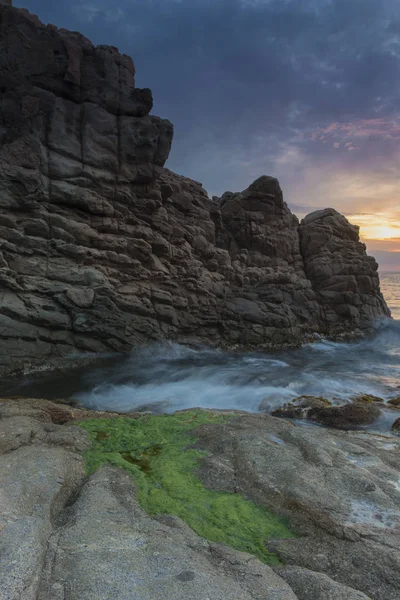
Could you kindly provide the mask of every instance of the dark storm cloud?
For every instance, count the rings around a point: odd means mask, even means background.
[[[288,200],[301,205],[310,205],[307,191],[296,184],[301,176],[310,186],[322,184],[317,177],[334,177],[336,173],[346,176],[355,171],[389,169],[399,145],[379,134],[361,136],[350,129],[341,131],[341,139],[329,132],[326,140],[313,137],[314,132],[328,128],[334,123],[361,123],[383,118],[387,125],[400,111],[400,2],[396,0],[164,0],[85,0],[56,3],[52,0],[20,0],[23,4],[46,21],[81,31],[96,43],[110,43],[133,56],[137,69],[137,85],[152,87],[155,99],[154,113],[173,120],[176,132],[169,166],[204,183],[210,193],[220,193],[227,189],[243,189],[258,175],[268,172],[281,178]],[[322,205],[331,197],[314,200]],[[303,171],[313,165],[312,175]]]

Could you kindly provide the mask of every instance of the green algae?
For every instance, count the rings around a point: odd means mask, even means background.
[[[88,473],[94,472],[101,464],[106,462],[119,466],[130,472],[136,482],[139,503],[149,515],[171,514],[181,518],[199,535],[211,541],[223,543],[238,550],[250,553],[269,564],[279,564],[279,558],[267,550],[265,544],[268,539],[295,537],[286,522],[270,512],[237,494],[211,491],[204,486],[195,473],[199,466],[199,460],[208,453],[189,448],[196,440],[196,428],[203,424],[226,422],[232,415],[198,411],[189,411],[172,415],[147,415],[138,419],[119,417],[87,420],[78,424],[89,432],[92,445],[85,455]]]

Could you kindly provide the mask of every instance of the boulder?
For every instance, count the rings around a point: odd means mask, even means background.
[[[375,396],[371,394],[358,394],[352,398],[353,402],[359,402],[367,404],[372,403],[379,403],[383,404],[385,402],[384,401],[381,397]]]
[[[398,418],[392,425],[392,430],[397,433],[398,432],[400,432],[400,418]]]
[[[340,406],[324,407],[316,407],[311,409],[308,413],[308,418],[312,420],[327,426],[343,429],[351,429],[356,427],[370,425],[376,421],[381,416],[381,410],[373,403],[354,402]]]
[[[388,405],[393,408],[400,408],[400,396],[396,396],[398,397],[393,398],[388,401]]]
[[[391,315],[380,292],[376,260],[366,255],[366,246],[359,240],[359,227],[353,225],[342,215],[332,208],[316,211],[305,217],[302,221],[299,228],[301,252],[304,259],[305,271],[316,294],[324,316],[324,326],[327,331],[335,329],[343,320],[363,326],[374,318]]]
[[[306,396],[302,396],[289,403],[287,403],[271,412],[271,416],[294,419],[306,419],[311,409],[323,409],[331,406],[331,403],[327,399],[320,397]]]

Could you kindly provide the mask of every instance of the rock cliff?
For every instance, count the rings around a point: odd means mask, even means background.
[[[4,1],[0,3],[0,317],[0,372],[19,369],[35,361],[47,362],[74,351],[127,351],[133,346],[155,338],[203,342],[217,345],[267,348],[278,345],[298,343],[314,332],[334,334],[366,326],[375,318],[390,314],[379,289],[377,265],[359,240],[358,230],[333,209],[315,212],[300,223],[285,204],[277,179],[262,176],[242,193],[225,193],[221,199],[210,199],[201,185],[162,168],[169,154],[173,133],[171,122],[150,115],[152,98],[150,90],[135,88],[133,61],[110,46],[94,46],[81,34],[42,24],[37,17]]]

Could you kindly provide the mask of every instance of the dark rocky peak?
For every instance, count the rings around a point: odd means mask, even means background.
[[[283,208],[283,194],[278,179],[270,176],[263,175],[254,181],[244,193],[247,198],[259,199],[260,201],[264,200],[269,206],[275,206],[278,208]]]
[[[283,194],[278,180],[273,177],[264,175],[255,180],[247,189],[242,192],[233,193],[233,192],[225,192],[219,200],[222,207],[226,206],[229,202],[231,207],[235,206],[237,211],[243,210],[250,212],[259,212],[272,215],[282,211],[289,212],[286,205],[283,201]]]
[[[241,248],[257,251],[270,257],[279,257],[291,262],[293,254],[299,255],[297,229],[298,221],[284,202],[281,188],[278,179],[268,176],[263,176],[255,180],[245,191],[238,193],[226,192],[221,199],[221,210],[223,222],[227,231],[231,234],[230,247]]]
[[[379,288],[378,266],[375,260],[366,254],[366,246],[359,240],[359,227],[351,224],[345,217],[332,208],[313,212],[304,218],[299,226],[300,247],[304,262],[307,276],[318,296],[319,301],[323,309],[323,318],[329,322],[332,327],[347,319],[366,324],[381,316],[389,316],[390,314]]]
[[[304,231],[313,232],[314,242],[318,238],[324,243],[333,236],[342,240],[349,240],[355,242],[359,242],[359,227],[350,223],[345,216],[341,214],[333,208],[318,210],[308,215],[302,220],[301,225]],[[308,244],[304,249],[305,252],[310,251]]]
[[[0,68],[2,75],[2,87],[15,92],[23,87],[37,88],[51,92],[58,96],[77,103],[91,102],[113,114],[140,117],[148,115],[152,108],[152,96],[150,90],[136,89],[134,80],[135,68],[131,58],[120,54],[116,48],[105,46],[95,46],[81,34],[41,23],[39,19],[25,10],[12,7],[9,2],[0,4]]]

